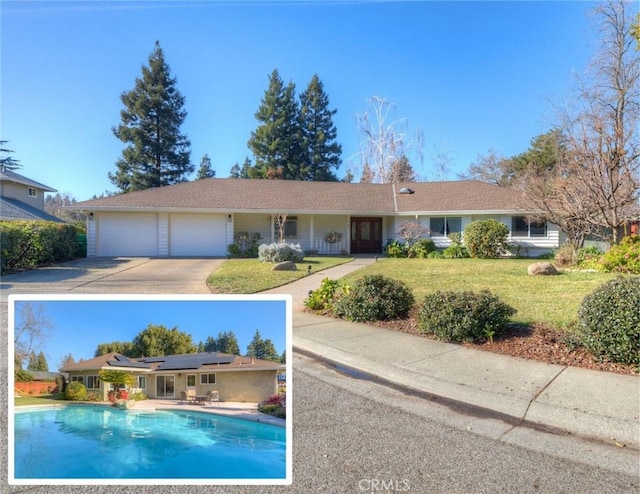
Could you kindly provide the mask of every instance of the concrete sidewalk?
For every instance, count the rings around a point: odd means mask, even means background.
[[[638,449],[640,445],[640,377],[617,374],[543,363],[464,347],[361,324],[304,313],[302,304],[309,291],[318,287],[323,278],[337,279],[377,260],[362,258],[350,263],[318,273],[270,292],[292,294],[294,301],[293,328],[293,346],[295,351],[327,360],[338,367],[342,366],[389,385],[450,401],[474,409],[476,413],[487,413],[514,424],[525,422],[558,429],[574,434]]]

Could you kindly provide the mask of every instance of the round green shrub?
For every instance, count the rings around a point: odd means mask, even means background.
[[[388,320],[406,317],[414,303],[414,296],[410,289],[400,281],[387,278],[381,275],[368,275],[357,280],[352,286],[339,296],[333,305],[334,315],[352,321],[367,321]]]
[[[469,291],[458,292],[454,291],[440,291],[426,296],[419,307],[417,316],[419,328],[422,332],[435,335],[447,341],[484,341],[502,333],[511,316],[517,311],[486,290],[477,293]]]
[[[584,298],[578,312],[578,328],[581,342],[588,351],[599,357],[615,362],[640,366],[640,277],[625,277],[621,276],[602,285]]]
[[[65,399],[73,401],[84,401],[87,396],[87,390],[83,383],[77,381],[73,381],[68,384],[65,390]]]
[[[427,258],[430,253],[435,251],[436,249],[434,242],[430,239],[420,239],[411,246],[408,251],[408,257],[415,258],[420,258],[422,259]]]
[[[493,219],[472,222],[465,227],[464,234],[464,243],[471,257],[478,258],[497,258],[508,252],[508,243],[509,229],[505,224]]]

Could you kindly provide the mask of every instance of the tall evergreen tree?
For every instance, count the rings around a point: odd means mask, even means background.
[[[269,87],[265,92],[259,108],[255,115],[259,123],[258,127],[251,134],[248,145],[255,158],[254,173],[249,173],[251,178],[267,178],[302,179],[300,171],[301,163],[301,138],[298,118],[299,112],[299,106],[295,97],[295,85],[290,82],[286,87],[276,69],[269,75]]]
[[[253,357],[259,359],[265,360],[280,361],[280,357],[277,352],[273,343],[270,339],[263,340],[258,329],[247,348],[247,356]]]
[[[0,153],[5,154],[0,160],[0,168],[8,170],[16,170],[22,168],[22,166],[19,162],[19,160],[15,160],[11,155],[14,151],[6,148],[5,147],[7,140],[0,140]]]
[[[215,177],[216,173],[212,168],[211,161],[207,153],[202,157],[200,165],[197,172],[196,179],[197,180],[208,178],[212,178]]]
[[[121,110],[121,124],[111,129],[115,136],[127,145],[116,164],[117,170],[115,174],[109,173],[109,178],[121,191],[126,192],[173,184],[187,180],[185,176],[193,172],[195,168],[190,162],[190,140],[179,131],[188,113],[183,109],[185,99],[176,87],[176,78],[171,76],[170,70],[158,41],[149,58],[149,66],[142,66],[142,78],[136,78],[135,86],[132,90],[123,92],[120,97],[125,109]]]
[[[246,157],[242,167],[242,169],[238,163],[234,164],[230,170],[229,178],[240,178],[244,179],[251,178],[249,174],[253,171],[251,160],[247,157]]]
[[[333,170],[338,168],[341,162],[341,155],[342,149],[340,144],[336,142],[337,130],[332,119],[338,110],[329,110],[329,100],[323,85],[318,76],[314,74],[307,88],[300,96],[300,125],[301,129],[303,161],[300,175],[302,179],[316,181],[336,181],[337,178]]]
[[[232,331],[226,332],[226,331],[218,334],[217,344],[219,352],[231,354],[236,355],[240,355],[240,351],[238,341],[236,336]]]

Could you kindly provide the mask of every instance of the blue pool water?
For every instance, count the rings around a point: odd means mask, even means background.
[[[284,479],[286,475],[285,428],[199,412],[123,410],[105,407],[83,406],[70,406],[61,408],[15,412],[15,479],[106,479],[110,478],[153,479]]]

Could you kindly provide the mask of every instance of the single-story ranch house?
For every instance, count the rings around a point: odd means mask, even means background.
[[[78,203],[69,208],[88,212],[88,256],[227,256],[227,248],[239,233],[261,234],[262,244],[278,240],[277,215],[287,214],[284,232],[286,241],[300,244],[304,251],[312,250],[325,254],[342,252],[352,254],[381,253],[387,242],[398,238],[398,230],[405,222],[418,222],[428,230],[437,247],[443,248],[449,245],[448,233],[462,232],[469,222],[494,218],[510,228],[510,242],[517,247],[520,255],[537,256],[560,246],[560,232],[556,226],[531,220],[533,212],[525,208],[523,195],[517,191],[477,181],[423,182],[400,184],[373,184],[212,178],[199,180],[123,194]],[[324,240],[328,232],[340,233],[341,241],[331,244]]]
[[[280,363],[216,352],[155,357],[131,358],[115,353],[111,353],[63,367],[60,371],[68,374],[69,382],[80,381],[85,385],[88,392],[97,393],[102,402],[108,400],[108,393],[112,388],[111,384],[101,382],[98,375],[101,370],[118,370],[127,372],[135,377],[135,384],[129,391],[145,393],[149,398],[179,399],[182,391],[194,390],[197,395],[205,395],[210,391],[219,391],[220,401],[248,402],[255,403],[263,401],[278,391],[277,374],[285,371],[286,366]]]

